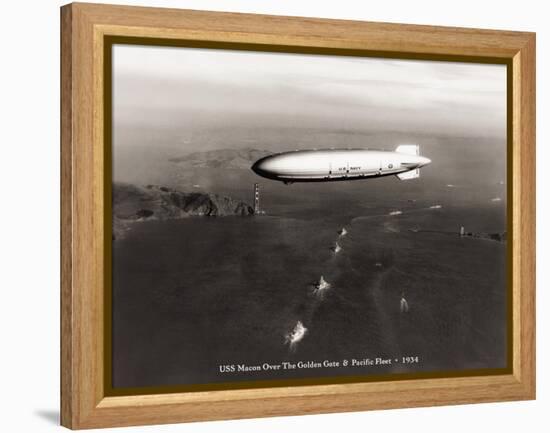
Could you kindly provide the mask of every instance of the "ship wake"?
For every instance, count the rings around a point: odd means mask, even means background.
[[[313,293],[320,298],[322,298],[326,292],[327,290],[331,288],[331,284],[326,281],[323,276],[321,276],[319,282],[315,283],[314,286]]]
[[[288,344],[291,351],[295,351],[298,344],[305,336],[308,330],[304,326],[301,321],[298,321],[293,330],[285,336],[285,344]]]

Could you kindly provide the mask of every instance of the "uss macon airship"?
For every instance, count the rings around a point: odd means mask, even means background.
[[[431,163],[430,159],[419,155],[419,146],[412,144],[400,145],[393,151],[362,149],[351,149],[299,150],[274,154],[260,159],[253,164],[251,168],[256,174],[269,179],[280,181],[289,184],[296,182],[320,182],[354,180],[393,175],[397,176],[401,180],[407,180],[419,177],[419,168]]]

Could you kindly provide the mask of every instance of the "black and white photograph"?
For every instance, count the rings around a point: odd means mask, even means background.
[[[328,383],[407,377],[486,374],[508,371],[510,360],[507,137],[507,68],[504,64],[146,45],[118,43],[112,46],[112,146],[112,305],[111,376],[113,389],[191,386],[274,386],[316,380]]]

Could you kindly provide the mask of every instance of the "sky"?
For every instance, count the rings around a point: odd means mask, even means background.
[[[506,130],[506,66],[500,65],[315,55],[273,53],[128,45],[115,45],[113,55],[113,97],[115,141],[120,146],[140,145],[154,137],[157,145],[173,146],[184,145],[191,150],[229,147],[222,141],[226,138],[232,147],[251,146],[251,139],[259,141],[260,134],[278,136],[287,131],[286,137],[303,132],[344,131],[393,131],[440,136],[504,138]]]

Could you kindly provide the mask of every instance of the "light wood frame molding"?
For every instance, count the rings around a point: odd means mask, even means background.
[[[74,3],[61,7],[61,374],[61,425],[74,429],[334,412],[531,399],[535,398],[535,33],[365,22],[91,4]],[[512,198],[507,217],[512,219],[511,255],[512,319],[512,370],[511,374],[356,383],[123,396],[106,396],[104,390],[104,235],[110,229],[104,216],[106,207],[103,179],[105,170],[103,89],[104,41],[106,36],[123,36],[268,45],[317,49],[360,50],[376,55],[416,58],[438,56],[451,58],[492,59],[509,65],[509,83],[512,87],[508,112],[511,117],[509,157]]]

